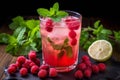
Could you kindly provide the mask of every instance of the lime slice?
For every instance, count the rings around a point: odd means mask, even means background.
[[[105,40],[98,40],[94,42],[89,46],[88,51],[89,56],[93,59],[101,62],[104,61],[108,60],[111,56],[112,54],[112,49],[113,51],[111,43],[109,41]]]

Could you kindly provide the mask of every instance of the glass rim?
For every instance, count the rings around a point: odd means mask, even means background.
[[[81,17],[83,16],[79,13],[79,12],[71,10],[63,10],[61,11],[65,11],[69,13],[73,13]]]

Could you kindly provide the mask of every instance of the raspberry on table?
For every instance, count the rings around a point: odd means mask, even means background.
[[[39,78],[45,78],[47,75],[47,71],[44,69],[40,69],[42,70],[39,70],[38,74],[37,74]]]
[[[71,30],[70,29],[69,35],[71,39],[72,37],[72,39],[76,37],[76,35],[77,35],[75,31]]]
[[[7,70],[8,73],[10,74],[14,74],[17,70],[15,66],[9,66]]]
[[[92,66],[92,64],[90,60],[86,60],[88,61],[84,61],[85,64],[90,67]]]
[[[84,78],[83,77],[83,74],[81,70],[77,70],[74,74],[75,78],[80,79]]]
[[[45,64],[42,64],[39,68],[39,69],[43,69],[48,70],[49,68],[49,66]]]
[[[95,73],[99,73],[99,67],[97,65],[93,64],[92,67],[92,72]]]
[[[29,64],[30,68],[34,65],[37,65],[33,62],[32,62]]]
[[[32,50],[28,53],[28,58],[33,61],[36,59],[36,52]]]
[[[99,70],[102,72],[104,72],[106,69],[106,65],[103,63],[98,63]]]
[[[17,60],[16,63],[15,63],[18,69],[19,67],[19,70],[22,66],[22,64],[20,64]]]
[[[84,69],[84,76],[88,78],[90,78],[92,74],[92,71],[90,69],[86,69],[85,71]]]
[[[30,64],[32,61],[28,59],[27,58],[24,64],[22,64],[22,67],[24,67],[28,69],[29,71],[30,67]]]
[[[29,73],[28,72],[27,68],[21,68],[19,72],[21,76],[25,76]]]
[[[87,67],[85,63],[81,63],[79,64],[78,65],[78,69],[82,70],[83,72]]]
[[[56,77],[57,76],[57,72],[55,68],[50,68],[49,71],[49,77]]]
[[[39,70],[39,67],[37,65],[33,65],[31,68],[31,73],[33,74],[37,74]]]
[[[37,58],[33,61],[36,65],[40,66],[40,60],[41,59]]]
[[[88,55],[83,55],[82,58],[83,63],[85,61],[86,61],[90,60]]]
[[[8,67],[13,66],[16,68],[16,71],[18,67],[17,66],[15,63],[13,63],[9,65],[10,66]]]
[[[17,59],[17,61],[21,64],[23,64],[25,62],[26,58],[23,56],[19,56]]]

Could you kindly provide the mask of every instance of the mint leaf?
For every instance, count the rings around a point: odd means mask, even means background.
[[[58,16],[62,18],[63,17],[68,16],[68,13],[64,11],[58,11],[56,14],[56,16]]]
[[[53,8],[56,12],[59,11],[59,5],[57,1],[55,4],[54,2]]]
[[[55,9],[54,8],[50,8],[50,16],[51,16],[55,14]]]
[[[65,51],[63,50],[61,50],[59,54],[58,52],[58,58],[60,58],[64,55]]]
[[[72,49],[72,47],[70,46],[68,46],[64,48],[66,50],[67,56],[71,58],[73,56],[72,52],[73,54]]]
[[[62,17],[68,16],[68,13],[64,11],[60,11],[59,8],[59,3],[57,2],[55,3],[54,3],[52,7],[51,6],[50,10],[43,8],[39,8],[37,9],[37,13],[42,17],[50,17],[53,21],[58,22],[62,19],[60,18],[64,18]]]
[[[0,36],[0,43],[3,43],[8,44],[9,36],[9,34],[3,33],[1,33]]]
[[[9,28],[13,30],[14,30],[18,27],[22,25],[23,26],[25,26],[23,17],[19,16],[16,17],[11,20],[13,21],[10,25],[9,23]]]
[[[59,50],[61,50],[63,46],[64,45],[56,44],[50,44],[52,45],[54,49]]]
[[[98,28],[100,23],[100,20],[97,20],[94,24],[94,28]]]
[[[37,11],[39,15],[43,17],[47,17],[50,16],[50,13],[48,9],[42,8],[38,8]]]
[[[36,20],[31,19],[33,20],[28,20],[27,19],[26,24],[29,29],[32,29],[36,26],[35,21]]]
[[[19,33],[17,37],[17,41],[19,42],[20,41],[24,38],[24,35],[26,31],[26,27],[23,27]]]

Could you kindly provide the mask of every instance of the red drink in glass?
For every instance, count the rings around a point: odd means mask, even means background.
[[[62,72],[69,71],[75,68],[76,65],[78,61],[79,49],[79,41],[80,37],[81,29],[82,16],[78,13],[73,11],[66,11],[69,15],[61,19],[61,21],[57,22],[53,21],[51,18],[47,17],[43,18],[40,18],[40,31],[42,42],[42,53],[43,63],[47,64],[51,67],[55,67],[56,68],[58,72]]]

